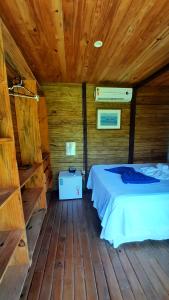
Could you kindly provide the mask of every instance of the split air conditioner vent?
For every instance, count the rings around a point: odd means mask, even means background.
[[[94,95],[95,97],[95,101],[100,102],[130,102],[132,98],[132,93],[133,89],[131,88],[124,88],[100,87],[96,87]]]

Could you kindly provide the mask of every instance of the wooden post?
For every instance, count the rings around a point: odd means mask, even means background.
[[[129,141],[129,150],[128,159],[128,163],[132,164],[133,163],[134,155],[134,148],[135,132],[135,125],[136,109],[136,92],[137,91],[133,90],[133,96],[130,107],[130,124]]]
[[[87,141],[87,112],[86,95],[86,82],[82,83],[82,109],[83,127],[83,163],[85,174],[85,189],[86,187],[87,182],[88,164],[88,158]]]

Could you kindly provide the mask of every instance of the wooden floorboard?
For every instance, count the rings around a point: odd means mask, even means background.
[[[33,256],[33,262],[31,268],[30,267],[29,272],[22,292],[21,297],[22,300],[26,300],[27,299],[31,284],[34,272],[38,258],[41,247],[42,246],[43,238],[45,234],[46,229],[50,216],[50,212],[52,208],[50,207],[48,211],[48,213],[45,217],[41,230],[38,240],[38,242],[35,249]]]
[[[62,206],[60,205],[59,205],[57,210],[55,219],[55,223],[52,230],[52,234],[50,243],[49,248],[47,259],[45,267],[45,271],[42,283],[40,293],[40,297],[38,297],[42,300],[49,300],[51,296],[52,289],[53,277],[55,265],[56,253],[58,242],[60,226],[62,210]]]
[[[78,208],[81,203],[77,203],[78,218],[79,228],[79,236],[81,249],[83,258],[84,266],[85,281],[86,291],[86,295],[87,299],[98,299],[97,290],[96,286],[94,270],[92,260],[90,247],[88,233],[86,222],[84,222],[84,216]]]
[[[73,219],[72,210],[72,206],[73,204],[71,200],[69,203],[68,201],[68,211],[66,223],[67,232],[66,235],[67,237],[65,243],[65,252],[64,271],[63,291],[63,299],[68,299],[73,300],[74,298],[74,269],[73,244],[74,243],[73,238],[73,222],[72,217]]]
[[[37,244],[33,258],[33,262],[23,291],[21,299],[28,300],[124,300],[142,300],[146,299],[151,300],[165,300],[169,299],[169,241],[147,241],[140,243],[132,243],[120,246],[118,249],[114,249],[109,243],[99,238],[101,227],[96,211],[92,206],[90,199],[90,195],[85,196],[83,200],[57,201],[54,193],[50,204]]]
[[[134,251],[131,250],[133,249],[126,249],[126,255],[127,255],[131,265],[132,265],[133,268],[142,287],[147,298],[149,300],[153,299],[156,300],[158,299],[158,296],[153,287],[150,280],[149,279],[142,266],[139,262],[136,256],[135,255]]]
[[[91,240],[91,249],[95,249],[97,251],[97,255],[96,256],[94,255],[93,261],[98,260],[99,262],[100,267],[100,271],[99,273],[96,269],[96,274],[100,273],[99,279],[100,281],[97,286],[100,286],[101,288],[99,299],[109,299],[122,300],[122,296],[121,295],[116,277],[109,255],[108,255],[106,246],[104,241],[100,240],[98,231],[100,227],[99,228],[98,217],[97,219],[95,215],[95,222],[92,221],[94,221],[92,212],[91,205],[87,205],[91,202],[85,201],[87,202],[83,202],[85,207],[83,209],[83,214],[85,211],[85,214],[88,226],[88,231],[91,237],[90,242]],[[99,293],[99,287],[98,289],[98,295]],[[105,279],[104,281],[103,283],[103,279]]]
[[[59,205],[62,205],[62,214],[60,228],[58,243],[56,254],[55,265],[53,277],[52,288],[51,299],[59,299],[57,300],[63,299],[63,285],[64,275],[65,259],[66,239],[66,233],[67,213],[67,202],[63,202],[65,203],[59,203]]]
[[[32,300],[39,299],[39,297],[41,290],[43,278],[46,271],[46,265],[48,254],[51,239],[52,229],[53,231],[53,226],[55,226],[55,222],[56,206],[51,212],[50,218],[47,226],[45,232],[43,239],[42,246],[40,250],[39,255],[34,272],[30,288],[28,296],[28,300]]]
[[[80,299],[82,300],[86,300],[86,286],[85,281],[84,262],[83,251],[81,245],[80,236],[81,238],[80,229],[80,224],[81,222],[79,221],[77,207],[78,202],[76,201],[77,202],[73,203],[73,219],[74,239],[74,299],[76,300]]]

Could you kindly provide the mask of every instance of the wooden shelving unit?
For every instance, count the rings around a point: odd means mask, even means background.
[[[5,59],[9,59],[10,62],[16,58],[19,68],[19,73],[28,78],[24,80],[24,86],[33,93],[37,94],[37,84],[20,51],[1,20],[0,21],[0,117],[0,212],[0,299],[15,300],[19,299],[32,259],[32,257],[36,244],[47,209],[46,198],[46,186],[44,172],[44,161],[42,157],[42,147],[38,113],[38,105],[36,101],[32,99],[13,97],[9,98],[7,72]],[[8,46],[13,48],[9,52]],[[18,165],[23,167],[18,170]]]
[[[0,281],[1,283],[4,274],[10,262],[12,256],[22,236],[23,232],[22,230],[12,230],[10,231],[6,231],[0,232]]]
[[[29,266],[30,265],[23,265],[17,266],[19,265],[9,266],[5,274],[2,282],[0,286],[0,299],[9,299],[16,300],[20,299],[20,295],[23,288],[26,277],[28,272]],[[10,282],[10,286],[9,288],[9,284]]]
[[[22,188],[32,177],[36,172],[41,165],[42,164],[33,164],[35,165],[31,165],[33,166],[27,169],[19,169],[20,186]]]
[[[30,259],[32,258],[33,254],[36,244],[41,228],[45,215],[46,211],[43,209],[40,210],[35,212],[31,218],[27,227],[27,231],[28,243],[29,253]]]
[[[43,191],[43,188],[32,188],[30,189],[25,189],[23,193],[22,194],[23,209],[24,213],[25,223],[27,225],[34,211],[35,207],[37,204]]]
[[[43,153],[43,167],[45,178],[46,190],[50,189],[51,187],[52,189],[52,182],[53,184],[52,180],[53,179],[52,177],[52,173],[50,161],[50,154],[48,153]]]
[[[6,201],[10,200],[10,198],[19,190],[16,188],[9,188],[11,189],[7,188],[9,189],[0,189],[0,208],[2,208],[2,207],[6,202]]]

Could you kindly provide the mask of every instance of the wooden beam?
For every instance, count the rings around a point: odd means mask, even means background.
[[[83,82],[82,85],[82,110],[83,128],[83,165],[85,173],[85,186],[86,188],[87,181],[88,163],[88,155],[87,138],[87,110],[86,93],[86,82]]]
[[[7,72],[9,69],[9,76],[13,76],[11,74],[19,75],[24,79],[35,79],[35,78],[25,59],[22,54],[19,48],[8,30],[4,23],[2,21],[2,31],[4,46],[5,59],[7,66]]]
[[[161,68],[151,75],[141,81],[134,85],[134,88],[139,88],[147,84],[153,80],[160,76],[166,72],[169,71],[169,63],[167,64]]]
[[[135,133],[135,125],[136,109],[136,91],[137,90],[133,89],[133,97],[131,102],[130,111],[130,124],[129,141],[129,146],[128,159],[128,163],[132,164],[133,163],[134,153],[134,149]]]

